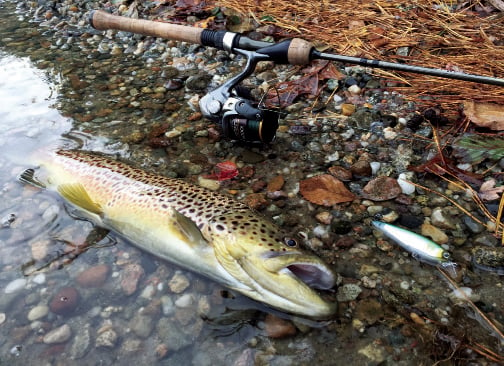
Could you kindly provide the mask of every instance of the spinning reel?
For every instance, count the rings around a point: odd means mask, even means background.
[[[221,125],[224,134],[229,138],[243,141],[269,143],[274,139],[278,125],[279,113],[273,110],[262,109],[259,104],[252,101],[249,95],[238,84],[252,74],[259,61],[271,61],[282,64],[305,65],[316,59],[322,59],[370,67],[415,73],[493,85],[504,86],[504,79],[409,65],[320,52],[316,50],[310,42],[297,38],[275,43],[256,41],[237,33],[211,30],[111,15],[103,11],[90,11],[89,21],[94,28],[100,30],[112,29],[208,46],[243,55],[248,59],[244,70],[201,98],[199,104],[203,116]]]

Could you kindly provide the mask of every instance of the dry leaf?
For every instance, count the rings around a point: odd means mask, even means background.
[[[471,121],[478,126],[482,127],[486,127],[493,130],[504,130],[504,105],[496,104],[492,103],[488,103],[469,101],[464,101],[464,113]]]
[[[499,193],[501,195],[504,191],[504,186],[495,187],[496,181],[495,179],[491,178],[483,183],[481,186],[478,194],[481,199],[485,201],[491,201],[500,199]]]
[[[349,202],[355,199],[355,195],[349,191],[341,181],[334,177],[328,174],[323,174],[304,180],[300,182],[300,192],[305,199],[313,203],[326,206],[331,206],[338,203]]]

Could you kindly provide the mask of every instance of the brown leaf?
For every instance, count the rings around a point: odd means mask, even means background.
[[[486,127],[493,130],[504,130],[504,105],[489,103],[469,101],[464,101],[464,113],[472,122],[478,126],[482,127]]]
[[[300,182],[300,192],[305,199],[313,203],[326,206],[331,206],[338,203],[349,202],[355,198],[355,195],[349,191],[341,181],[334,177],[328,174],[323,174],[304,180]]]
[[[491,201],[500,199],[499,193],[501,195],[504,191],[504,186],[495,187],[496,181],[495,179],[491,178],[483,183],[481,186],[478,194],[481,199],[485,201]]]

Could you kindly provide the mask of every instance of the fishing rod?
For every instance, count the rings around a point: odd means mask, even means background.
[[[298,38],[294,38],[275,43],[253,40],[241,34],[222,30],[217,31],[182,25],[159,22],[112,15],[102,10],[92,10],[89,16],[89,22],[94,29],[101,30],[111,29],[212,47],[245,56],[247,61],[242,71],[200,99],[199,105],[203,116],[220,124],[225,135],[233,139],[254,142],[270,142],[274,139],[278,125],[279,114],[275,111],[262,109],[248,98],[248,93],[237,87],[242,81],[253,73],[258,61],[272,61],[279,64],[304,65],[308,64],[313,60],[320,59],[354,64],[368,67],[400,71],[499,86],[504,86],[504,79],[444,70],[349,56],[320,52],[308,41]]]

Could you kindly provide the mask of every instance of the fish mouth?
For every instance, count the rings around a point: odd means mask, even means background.
[[[265,262],[265,268],[271,272],[276,272],[289,273],[303,282],[310,287],[323,290],[327,290],[334,287],[336,280],[334,273],[327,265],[318,258],[300,253],[289,253],[287,254],[275,253],[275,255],[269,255]]]

